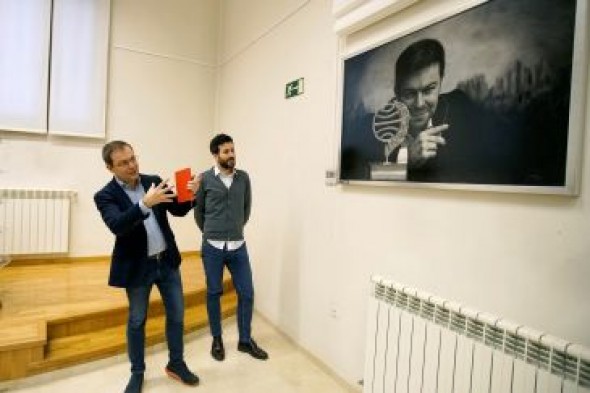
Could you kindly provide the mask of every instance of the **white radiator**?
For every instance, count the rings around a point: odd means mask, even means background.
[[[369,297],[364,382],[363,393],[590,393],[590,351],[586,348],[499,318],[378,277],[373,277],[371,283],[371,293]]]
[[[14,189],[0,189],[0,255],[27,255],[65,253],[69,251],[69,235],[70,203],[76,192],[65,190],[36,190]]]

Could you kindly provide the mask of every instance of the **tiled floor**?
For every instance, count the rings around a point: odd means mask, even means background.
[[[163,371],[167,361],[167,348],[162,344],[148,350],[146,358],[147,367],[143,393],[191,392],[224,393],[232,392],[249,393],[312,393],[316,392],[327,393],[360,392],[360,389],[347,386],[325,369],[259,316],[255,316],[253,324],[253,334],[259,345],[270,353],[270,360],[260,361],[236,350],[237,331],[234,317],[224,321],[224,342],[226,349],[226,360],[218,363],[209,356],[210,338],[207,332],[198,332],[185,337],[185,356],[188,366],[201,377],[201,384],[196,388],[183,385],[167,377]],[[125,354],[85,364],[62,370],[33,377],[16,382],[0,383],[0,392],[37,393],[58,393],[81,392],[122,393],[129,376],[129,365]]]

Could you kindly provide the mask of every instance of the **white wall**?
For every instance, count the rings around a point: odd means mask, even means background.
[[[164,2],[156,0],[112,0],[111,40],[107,124],[107,140],[122,139],[132,144],[140,158],[140,171],[147,173],[158,173],[163,177],[172,176],[175,169],[188,166],[201,170],[211,162],[207,145],[214,121],[216,79],[217,37],[219,14],[218,1],[173,0]],[[109,255],[114,238],[102,222],[93,202],[92,195],[112,177],[106,169],[101,157],[101,149],[105,141],[37,136],[0,132],[0,187],[73,189],[79,193],[72,210],[71,256]],[[200,246],[200,235],[191,216],[179,219],[171,218],[181,250],[197,250]]]
[[[324,180],[325,170],[334,168],[338,149],[336,129],[338,42],[332,31],[331,0],[311,0],[291,15],[295,1],[284,5],[275,25],[259,13],[267,4],[261,0],[249,2],[248,27],[241,31],[239,24],[223,30],[222,42],[245,42],[245,50],[221,64],[219,91],[219,128],[235,136],[238,164],[250,172],[254,191],[253,215],[246,232],[252,258],[257,292],[256,308],[351,383],[362,378],[366,299],[370,274],[376,273],[468,305],[586,345],[590,345],[590,311],[586,299],[590,298],[590,246],[590,203],[589,160],[584,161],[581,195],[576,198],[534,195],[353,186],[327,187]],[[305,95],[285,101],[285,83],[304,76]],[[395,18],[381,22],[367,33],[378,35],[394,26]],[[400,13],[397,23],[417,17],[415,8]],[[223,21],[230,12],[227,7],[237,6],[231,1],[224,1]],[[441,0],[424,0],[418,9],[425,9]],[[460,0],[445,0],[447,6],[457,5]],[[254,33],[272,27],[262,36]],[[589,99],[584,113],[590,113]],[[588,137],[583,150],[588,151]]]

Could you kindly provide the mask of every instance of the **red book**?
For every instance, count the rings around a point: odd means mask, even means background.
[[[175,180],[177,196],[178,202],[185,202],[192,201],[194,196],[192,192],[188,187],[188,183],[191,179],[191,168],[184,168],[175,172]]]

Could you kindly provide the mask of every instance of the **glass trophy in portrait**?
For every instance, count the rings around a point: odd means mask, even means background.
[[[384,145],[384,162],[374,162],[370,164],[370,172],[371,180],[406,180],[407,176],[407,163],[408,159],[407,146],[405,145],[406,139],[408,133],[410,116],[409,111],[405,104],[393,97],[386,105],[376,112],[373,118],[372,129],[375,138]],[[395,151],[393,160],[390,158]]]

